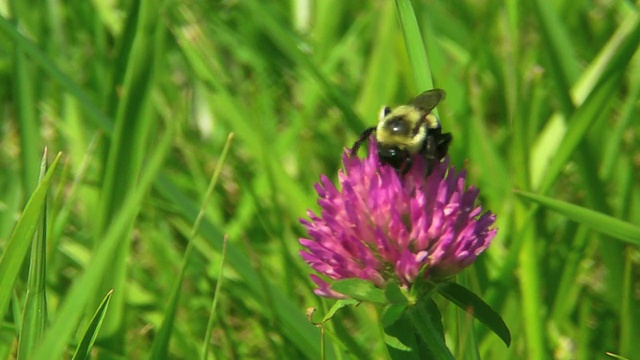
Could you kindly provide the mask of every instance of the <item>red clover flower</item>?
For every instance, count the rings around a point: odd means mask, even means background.
[[[368,156],[363,159],[351,155],[347,149],[343,154],[344,169],[338,172],[339,190],[324,174],[315,186],[319,198],[318,203],[322,209],[320,216],[308,211],[309,220],[300,219],[310,237],[298,239],[305,249],[300,252],[304,260],[317,272],[332,280],[357,278],[369,281],[379,288],[384,288],[387,281],[393,280],[405,287],[410,287],[423,270],[426,279],[437,282],[456,274],[469,265],[488,247],[498,230],[491,227],[497,217],[489,211],[482,213],[482,208],[475,205],[479,190],[472,186],[465,190],[466,173],[449,166],[449,157],[436,165],[430,175],[425,177],[427,163],[417,156],[410,171],[401,177],[392,167],[379,164],[375,141],[370,140]],[[330,283],[315,274],[310,276],[318,287],[314,292],[319,296],[341,298],[346,296],[330,289]]]

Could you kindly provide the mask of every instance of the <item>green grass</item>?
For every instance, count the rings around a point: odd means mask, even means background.
[[[37,5],[16,1],[0,6],[0,311],[0,359],[19,358],[167,358],[263,358],[321,358],[321,331],[306,319],[306,308],[317,307],[320,319],[334,303],[314,296],[308,268],[299,257],[298,238],[306,235],[297,220],[317,208],[313,185],[323,173],[335,179],[343,148],[351,145],[363,129],[374,124],[381,105],[398,105],[432,85],[447,90],[447,99],[437,108],[444,128],[455,136],[450,151],[453,164],[467,167],[471,183],[479,187],[482,205],[497,214],[498,235],[487,252],[458,278],[502,315],[513,336],[508,350],[498,337],[440,298],[447,344],[460,359],[566,359],[607,358],[606,352],[632,358],[640,352],[639,276],[640,162],[638,103],[640,95],[640,15],[631,1],[413,1],[413,17],[406,1],[217,1],[189,0],[156,2],[48,2]],[[371,305],[342,308],[324,327],[326,358],[386,358],[378,309]],[[49,153],[50,170],[45,176],[40,160],[45,146]],[[222,154],[230,132],[235,134],[225,158]],[[216,169],[219,173],[211,194],[207,190]]]

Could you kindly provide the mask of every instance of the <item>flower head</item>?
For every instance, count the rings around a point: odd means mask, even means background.
[[[371,282],[382,289],[388,280],[394,280],[404,286],[409,287],[421,273],[430,280],[443,279],[457,273],[475,261],[476,257],[487,248],[498,230],[491,227],[495,221],[495,215],[474,204],[479,192],[475,187],[465,188],[466,172],[450,167],[448,158],[436,165],[430,175],[425,177],[426,163],[417,155],[410,172],[400,177],[393,168],[379,163],[375,141],[370,140],[368,157],[361,159],[350,155],[347,149],[343,154],[344,170],[338,172],[339,190],[324,174],[315,187],[319,197],[318,202],[322,210],[320,216],[308,211],[309,220],[300,219],[310,237],[298,239],[305,249],[300,252],[304,260],[316,271],[333,280],[360,278]],[[315,291],[316,295],[339,298],[344,296],[330,289],[330,284],[318,275],[310,275],[318,287]]]

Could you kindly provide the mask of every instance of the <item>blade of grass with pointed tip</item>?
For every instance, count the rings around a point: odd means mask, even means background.
[[[597,231],[601,232],[623,241],[640,246],[640,227],[628,222],[579,206],[559,200],[544,196],[522,191],[515,192],[523,197],[534,201],[546,207],[559,212],[571,219],[592,228]]]
[[[45,330],[47,319],[47,313],[46,290],[45,282],[46,278],[46,257],[47,223],[47,202],[45,197],[42,213],[40,216],[40,225],[36,232],[31,249],[31,253],[27,285],[27,291],[22,318],[21,328],[18,349],[18,359],[29,359],[31,352],[42,336]],[[39,183],[42,183],[47,170],[47,152],[46,147],[40,165]]]
[[[106,295],[100,304],[84,334],[81,341],[76,350],[72,359],[75,360],[82,360],[90,358],[90,352],[96,340],[106,314],[113,291],[111,289]]]
[[[0,263],[0,314],[3,319],[13,291],[13,285],[18,276],[23,261],[31,245],[31,240],[37,228],[44,206],[47,194],[51,184],[52,178],[62,154],[60,152],[55,158],[42,181],[36,188],[29,199],[10,237],[5,246]]]
[[[155,338],[150,353],[149,359],[163,359],[167,358],[170,339],[181,293],[181,289],[187,267],[190,263],[193,250],[194,239],[198,234],[200,229],[200,225],[205,215],[205,211],[219,178],[225,160],[228,154],[234,136],[232,132],[228,137],[219,160],[212,176],[206,193],[191,231],[188,244],[184,254],[181,268],[173,287],[164,314],[164,318]]]
[[[44,360],[61,358],[65,347],[76,329],[79,320],[85,314],[84,310],[90,298],[95,292],[104,273],[109,269],[115,250],[123,240],[123,235],[130,223],[130,219],[138,213],[140,206],[150,187],[157,178],[159,170],[171,148],[171,142],[174,135],[175,127],[169,127],[170,131],[162,134],[156,145],[155,150],[147,160],[145,170],[142,174],[137,190],[128,197],[123,204],[122,210],[114,219],[108,231],[102,239],[101,243],[92,254],[91,263],[73,284],[59,308],[56,319],[52,323],[34,354],[33,359]]]

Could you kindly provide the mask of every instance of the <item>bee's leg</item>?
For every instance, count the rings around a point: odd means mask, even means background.
[[[402,166],[398,171],[400,175],[404,175],[410,171],[412,167],[413,163],[412,159],[409,155],[405,160]]]
[[[441,133],[439,128],[437,131],[432,137],[428,137],[422,154],[423,154],[426,160],[427,165],[426,176],[430,175],[434,167],[446,156],[448,149],[449,145],[452,140],[452,135],[449,133]]]
[[[433,159],[427,159],[426,164],[425,178],[426,177],[428,177],[432,172],[437,163],[437,161]]]
[[[361,144],[368,139],[372,132],[376,130],[376,127],[370,127],[363,131],[352,147],[351,150],[351,156],[357,155],[357,152]]]
[[[451,143],[452,139],[452,135],[449,133],[444,133],[439,135],[437,139],[436,149],[435,153],[438,160],[440,160],[446,156],[448,149],[450,143]]]
[[[437,147],[436,142],[436,138],[439,134],[439,128],[436,134],[428,136],[425,140],[423,147],[420,153],[424,157],[426,164],[426,172],[425,176],[429,176],[431,174],[432,170],[435,165],[437,161],[436,156]]]

